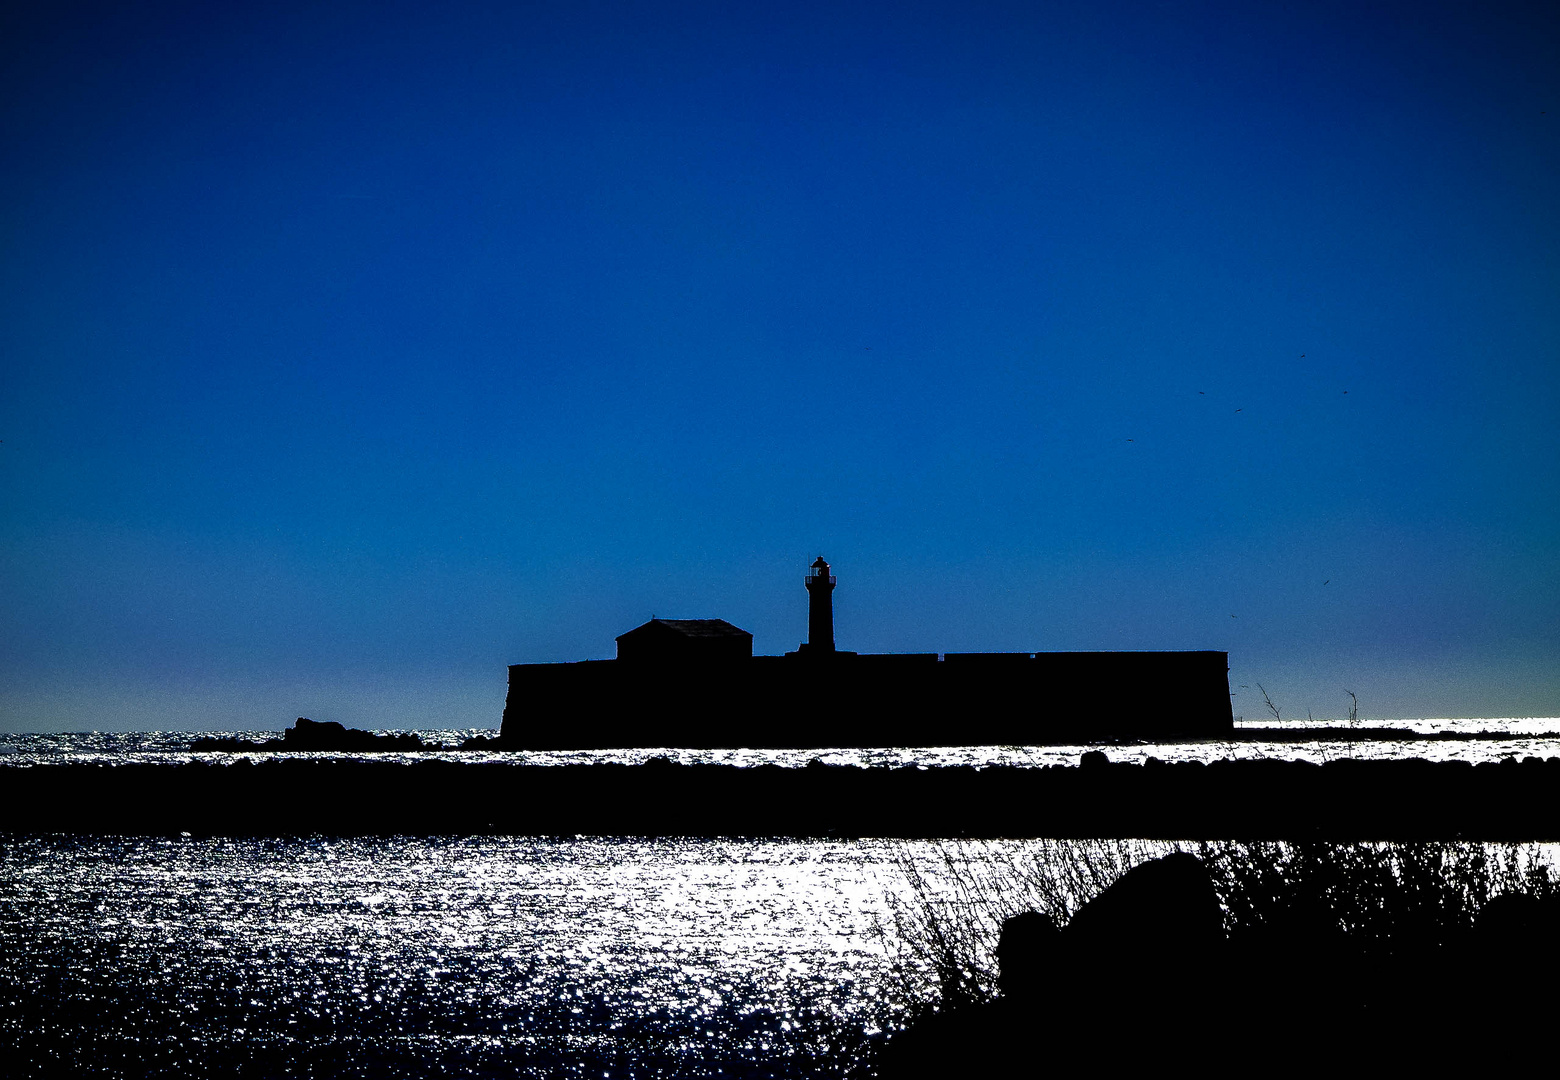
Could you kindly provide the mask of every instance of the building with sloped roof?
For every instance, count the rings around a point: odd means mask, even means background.
[[[618,660],[629,663],[728,662],[752,658],[752,634],[722,619],[677,620],[653,618],[644,624],[616,637]]]

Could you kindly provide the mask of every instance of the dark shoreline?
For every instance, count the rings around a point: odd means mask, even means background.
[[[1093,759],[1080,767],[898,768],[680,765],[669,762],[551,766],[442,761],[340,761],[275,757],[264,761],[38,765],[5,769],[0,792],[0,829],[13,833],[268,835],[376,835],[495,834],[551,836],[980,837],[1560,841],[1560,758],[1492,763],[1336,760],[1323,765],[1283,761],[1111,764]]]
[[[1408,728],[1327,726],[1309,729],[1271,728],[1236,729],[1226,737],[1172,738],[1153,740],[1139,738],[1089,739],[1081,732],[1022,745],[1040,747],[1049,746],[1226,745],[1243,743],[1364,742],[1501,742],[1560,736],[1560,732],[1540,734],[1482,730],[1475,732],[1445,731],[1425,734]],[[297,727],[277,734],[275,739],[250,739],[226,736],[203,736],[192,739],[190,750],[199,753],[319,753],[509,751],[523,752],[527,749],[506,743],[501,736],[472,736],[457,744],[424,743],[419,735],[411,732],[381,733],[330,725],[337,730],[309,738],[296,738]],[[648,742],[630,746],[606,746],[586,748],[604,751],[660,747]],[[695,749],[755,749],[747,746],[695,746]],[[785,745],[779,749],[810,748]],[[821,746],[816,748],[840,749],[845,747]]]
[[[1227,740],[1202,739],[1198,742],[1295,742],[1326,741],[1333,742],[1390,741],[1396,742],[1411,741],[1508,741],[1541,738],[1559,733],[1540,734],[1482,730],[1475,732],[1445,731],[1430,733],[1419,732],[1409,728],[1328,726],[1309,729],[1271,728],[1254,728],[1236,729]]]

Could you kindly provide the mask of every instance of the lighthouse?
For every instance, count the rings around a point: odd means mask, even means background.
[[[835,648],[832,603],[832,592],[836,585],[836,577],[830,573],[830,566],[821,555],[812,565],[804,583],[809,595],[809,611],[808,642],[801,647],[801,651],[817,654],[834,654]]]

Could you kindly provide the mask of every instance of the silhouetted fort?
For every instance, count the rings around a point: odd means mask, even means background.
[[[501,739],[514,749],[873,747],[1036,744],[1123,738],[1202,738],[1228,735],[1233,729],[1225,652],[1112,652],[859,654],[834,648],[832,594],[837,581],[821,556],[804,581],[809,595],[809,641],[784,656],[753,656],[751,634],[721,619],[654,619],[617,637],[617,660],[511,665]]]

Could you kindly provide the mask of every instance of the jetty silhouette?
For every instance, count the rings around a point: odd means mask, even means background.
[[[809,599],[808,641],[782,656],[753,656],[752,634],[722,619],[653,619],[618,636],[616,659],[511,665],[500,743],[510,749],[555,750],[661,747],[748,748],[1023,745],[1118,739],[1220,738],[1233,733],[1226,651],[1122,652],[860,653],[835,648],[832,598],[838,580],[821,555],[803,580]]]

